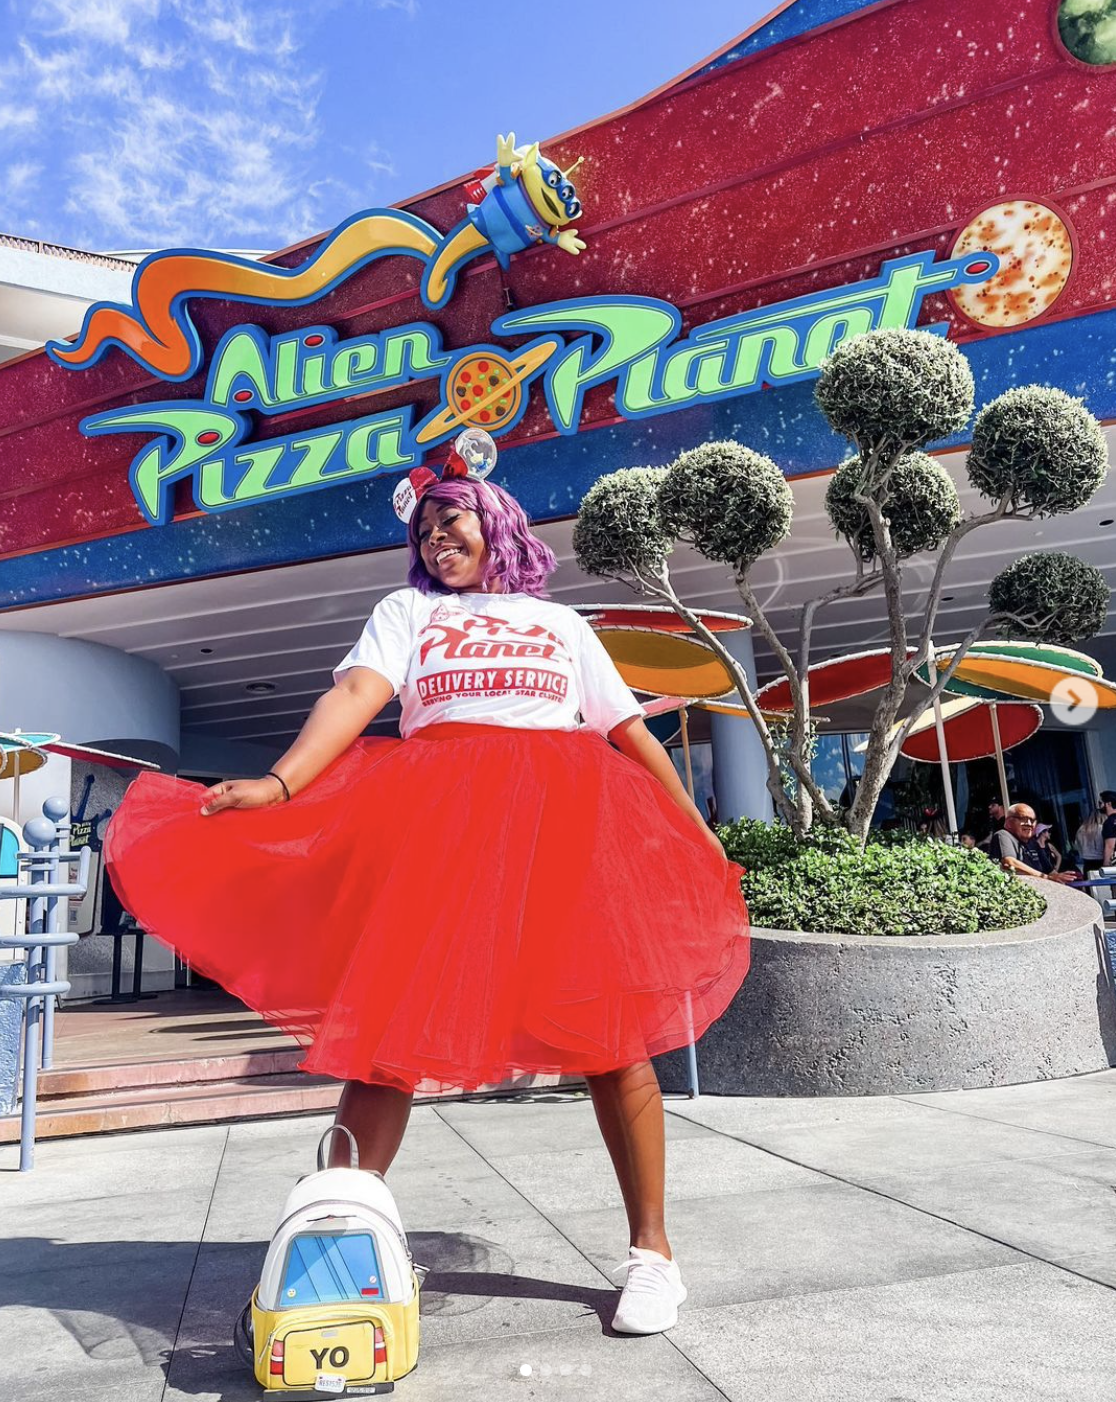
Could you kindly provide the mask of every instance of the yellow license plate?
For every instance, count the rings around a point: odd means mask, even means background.
[[[311,1387],[322,1373],[342,1377],[348,1382],[373,1381],[375,1369],[373,1324],[369,1321],[319,1328],[293,1330],[285,1335],[283,1379],[288,1386]]]

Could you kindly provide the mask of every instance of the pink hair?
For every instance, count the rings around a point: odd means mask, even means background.
[[[481,585],[488,588],[495,579],[501,580],[504,592],[547,596],[547,580],[557,567],[556,558],[547,545],[532,533],[528,517],[517,501],[499,485],[459,478],[441,482],[426,491],[418,502],[408,526],[410,557],[408,580],[412,586],[426,594],[443,594],[454,592],[429,574],[422,559],[418,541],[418,531],[423,510],[428,502],[474,511],[480,518],[481,532],[488,552]]]

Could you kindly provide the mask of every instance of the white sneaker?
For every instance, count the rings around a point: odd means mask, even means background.
[[[648,1335],[671,1329],[677,1322],[679,1305],[688,1297],[677,1263],[650,1249],[630,1247],[628,1261],[612,1273],[626,1272],[626,1279],[612,1326],[615,1331],[628,1334]]]

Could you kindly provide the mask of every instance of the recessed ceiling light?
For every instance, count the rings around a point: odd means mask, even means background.
[[[254,682],[246,685],[246,689],[249,693],[258,694],[266,694],[274,692],[277,688],[275,683],[269,682]]]

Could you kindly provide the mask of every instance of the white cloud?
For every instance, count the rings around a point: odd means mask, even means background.
[[[6,135],[22,134],[38,125],[39,121],[39,113],[29,106],[21,107],[12,103],[0,103],[0,140]]]
[[[159,12],[160,0],[35,0],[31,7],[31,20],[49,34],[71,34],[85,36],[106,43],[127,44],[136,26],[155,19]]]
[[[5,224],[15,232],[54,220],[59,240],[93,248],[198,245],[273,248],[314,234],[339,214],[358,208],[368,198],[336,178],[322,178],[315,156],[323,135],[319,109],[325,78],[308,66],[302,45],[310,14],[322,18],[331,6],[291,8],[252,0],[31,0],[20,32],[0,65],[0,89],[21,99],[0,104],[0,188],[6,192]],[[390,156],[368,141],[354,160],[378,174],[394,174]],[[414,9],[404,0],[383,8]]]

